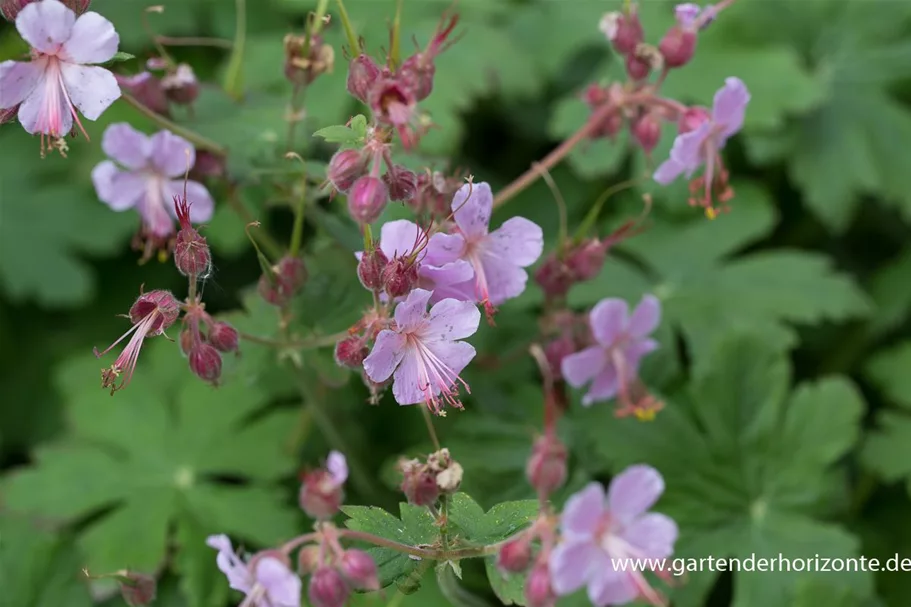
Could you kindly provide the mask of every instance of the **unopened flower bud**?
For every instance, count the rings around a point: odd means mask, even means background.
[[[526,475],[530,483],[540,494],[547,495],[563,485],[567,474],[567,451],[564,445],[554,436],[546,434],[535,440],[532,452],[526,467]]]
[[[202,149],[196,149],[195,156],[195,162],[190,171],[190,179],[194,179],[199,180],[207,178],[219,178],[224,176],[226,167],[225,157]]]
[[[634,52],[633,52],[626,55],[625,63],[627,72],[632,80],[641,80],[645,78],[649,75],[651,68],[650,62],[644,57]]]
[[[211,254],[207,242],[191,224],[190,215],[190,205],[186,199],[175,196],[174,201],[175,209],[180,225],[180,229],[176,235],[174,249],[174,257],[175,265],[182,275],[205,280],[211,269]]]
[[[660,139],[661,133],[661,125],[658,117],[652,112],[645,112],[632,124],[631,131],[634,138],[648,155],[656,146]]]
[[[664,64],[669,68],[676,68],[687,64],[693,57],[696,45],[696,32],[688,28],[675,25],[669,30],[661,40],[658,47],[664,59]]]
[[[405,167],[400,165],[394,165],[384,174],[383,179],[388,188],[389,194],[389,198],[394,201],[401,201],[406,202],[410,201],[415,197],[417,186],[417,176]]]
[[[427,506],[435,504],[441,493],[436,480],[436,474],[428,469],[428,467],[415,460],[405,460],[398,465],[403,474],[403,481],[401,485],[401,489],[410,504],[421,506]]]
[[[3,0],[0,4],[0,15],[10,21],[15,21],[18,14],[25,6],[38,0]],[[90,4],[91,0],[61,0],[62,3],[79,15],[86,11]]]
[[[306,474],[299,490],[299,504],[302,510],[312,517],[319,520],[331,518],[338,512],[344,498],[344,492],[343,487],[329,471],[324,469],[317,469]]]
[[[350,593],[350,589],[341,575],[335,568],[327,566],[321,566],[312,574],[308,589],[308,597],[312,607],[344,607]]]
[[[382,290],[384,282],[383,278],[385,270],[389,262],[388,258],[377,245],[372,251],[365,251],[362,255],[357,267],[357,272],[359,279],[364,287],[369,290],[374,291]]]
[[[336,362],[339,366],[353,368],[360,368],[364,360],[369,354],[370,350],[367,346],[366,341],[363,336],[353,335],[337,342],[334,354]]]
[[[352,186],[348,196],[348,207],[350,215],[360,224],[371,224],[379,218],[385,208],[389,198],[388,188],[380,178],[366,175],[357,179]]]
[[[179,303],[169,291],[161,290],[153,290],[140,295],[129,311],[130,320],[135,325],[146,319],[151,315],[156,315],[145,336],[150,337],[161,334],[175,322],[180,312]]]
[[[123,76],[115,75],[118,85],[124,90],[129,93],[144,105],[155,112],[165,116],[169,116],[169,102],[160,79],[149,72],[145,71],[131,76]]]
[[[274,268],[270,277],[265,274],[261,276],[258,285],[258,292],[268,303],[280,307],[286,306],[307,280],[307,270],[303,260],[298,257],[284,256]]]
[[[339,563],[341,573],[351,586],[357,589],[374,591],[379,590],[380,586],[376,564],[372,557],[365,552],[354,549],[348,549],[344,553]]]
[[[635,10],[628,13],[621,13],[617,19],[615,31],[610,39],[615,49],[623,55],[633,53],[637,45],[643,41],[644,37],[643,29],[637,13]]]
[[[599,275],[603,267],[606,258],[607,246],[597,239],[589,239],[581,243],[568,252],[565,258],[566,267],[575,281],[580,282],[593,279]]]
[[[527,534],[523,533],[520,537],[506,542],[501,548],[497,557],[497,565],[500,570],[507,573],[520,573],[525,571],[528,567],[531,561],[532,555],[532,549],[530,539]]]
[[[526,581],[525,590],[526,603],[527,607],[553,607],[557,601],[551,585],[549,569],[546,561],[541,561],[536,564],[529,575]]]
[[[551,297],[562,297],[566,295],[575,281],[575,277],[568,269],[564,261],[560,259],[555,255],[551,254],[546,258],[542,264],[536,271],[534,276],[535,280],[541,288],[546,296]]]
[[[417,265],[413,260],[408,258],[396,257],[386,265],[382,275],[382,280],[385,292],[392,298],[403,297],[409,294],[416,286],[418,282],[418,270]]]
[[[10,108],[4,109],[0,109],[0,125],[10,122],[16,119],[21,104],[17,104]]]
[[[368,157],[359,150],[353,149],[346,149],[337,151],[332,157],[328,165],[327,172],[328,179],[336,189],[342,192],[348,192],[356,180],[366,173],[368,162]]]
[[[544,348],[545,356],[553,376],[557,379],[562,379],[562,360],[576,351],[576,343],[570,335],[563,335],[549,342]]]
[[[217,350],[210,344],[202,342],[203,343],[195,343],[189,353],[189,364],[191,371],[201,379],[208,382],[216,383],[221,374],[222,362],[221,356]]]
[[[678,130],[679,134],[684,134],[695,130],[711,119],[710,113],[706,108],[695,106],[686,109],[678,121]]]
[[[188,105],[194,102],[199,94],[199,83],[191,66],[183,63],[178,65],[175,71],[165,75],[162,79],[161,83],[165,93],[169,100],[180,105]]]
[[[302,547],[298,554],[298,573],[303,576],[311,574],[319,567],[321,562],[320,557],[320,547],[313,544]]]
[[[188,356],[196,342],[195,332],[188,328],[184,328],[179,335],[179,342],[182,353]]]
[[[299,85],[312,83],[320,74],[331,72],[334,66],[335,53],[333,48],[325,42],[320,34],[312,37],[305,57],[304,53],[306,45],[306,37],[289,34],[284,40],[285,54],[285,63],[284,72],[287,79],[291,82]]]
[[[414,92],[415,101],[421,101],[427,98],[432,92],[435,72],[435,67],[434,62],[426,60],[422,53],[418,53],[406,59],[399,70],[409,82]]]
[[[157,587],[156,581],[154,577],[144,574],[131,571],[124,571],[119,573],[116,577],[120,587],[122,597],[129,607],[144,607],[151,604],[156,597]]]
[[[347,89],[350,94],[361,101],[367,103],[370,95],[370,91],[380,74],[380,69],[371,57],[362,54],[350,61],[347,82]]]
[[[239,335],[236,329],[226,322],[220,321],[216,321],[210,328],[208,334],[208,341],[219,351],[226,353],[237,351],[239,343]]]

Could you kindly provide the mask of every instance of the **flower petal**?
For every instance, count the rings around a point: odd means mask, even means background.
[[[607,347],[611,347],[627,328],[628,316],[628,304],[621,298],[607,298],[598,302],[593,308],[590,314],[589,322],[593,336],[600,345]]]
[[[592,575],[588,585],[587,593],[590,601],[594,607],[605,607],[609,605],[621,605],[634,601],[639,595],[639,589],[634,578],[635,574],[618,570],[614,565],[607,553],[598,552],[589,566],[596,573]]]
[[[424,262],[439,266],[456,261],[462,257],[466,244],[463,236],[459,234],[445,234],[441,232],[437,232],[431,236],[427,248],[427,256]]]
[[[676,5],[675,10],[675,18],[678,24],[686,28],[690,27],[701,12],[701,8],[698,4],[692,3],[685,3]]]
[[[164,130],[157,133],[151,137],[152,148],[151,155],[152,163],[161,174],[170,178],[175,178],[183,176],[188,168],[192,168],[195,163],[195,149],[188,141],[168,131]]]
[[[427,326],[421,331],[421,337],[427,340],[441,340],[450,341],[467,338],[477,331],[481,316],[479,310],[473,303],[451,299],[444,299],[430,309]]]
[[[413,251],[418,243],[418,239],[420,230],[417,224],[408,220],[397,220],[384,223],[381,229],[380,244],[380,249],[390,260],[397,256],[404,256]]]
[[[487,234],[492,211],[493,197],[489,184],[483,182],[476,184],[465,184],[454,195],[451,205],[456,223],[468,240],[479,238]]]
[[[423,403],[429,395],[420,371],[422,363],[418,354],[412,349],[404,350],[404,355],[394,372],[393,395],[400,405]]]
[[[543,251],[543,229],[535,223],[523,217],[513,217],[506,221],[496,230],[489,235],[486,241],[487,252],[512,262],[514,266],[526,267],[534,263],[539,258]]]
[[[341,452],[333,450],[329,454],[327,460],[326,467],[335,482],[340,485],[346,481],[349,473],[346,458]]]
[[[381,330],[377,337],[373,349],[363,362],[365,373],[373,382],[382,382],[388,379],[396,368],[401,362],[405,353],[405,347],[406,339],[404,335],[390,330]]]
[[[419,268],[419,287],[434,292],[429,301],[432,305],[449,297],[461,301],[474,301],[473,294],[474,290],[473,283],[474,271],[470,263],[461,260],[439,266],[435,266],[424,263]],[[470,293],[466,298],[463,292],[458,292],[454,295],[446,295],[451,291],[445,287],[461,284],[469,281]]]
[[[145,194],[146,190],[146,179],[144,175],[119,170],[112,161],[103,161],[96,166],[90,174],[99,199],[115,211],[123,211],[134,207]]]
[[[623,355],[625,359],[628,372],[627,379],[631,379],[637,374],[639,365],[643,357],[655,350],[659,347],[658,342],[650,338],[646,338],[641,340],[633,342],[623,349]]]
[[[61,69],[67,93],[71,101],[88,120],[95,120],[115,101],[121,96],[121,91],[114,76],[109,70],[95,66],[89,66],[67,63],[61,63]]]
[[[176,211],[173,204],[173,198],[177,196],[183,198],[185,188],[189,204],[190,218],[191,222],[195,224],[204,223],[212,218],[214,211],[214,200],[205,186],[197,181],[188,180],[185,185],[183,180],[174,180],[165,182],[165,200],[168,204],[169,211],[176,219]]]
[[[561,372],[567,383],[576,388],[581,387],[593,379],[603,371],[608,362],[605,349],[601,346],[593,346],[563,357],[561,364]]]
[[[235,553],[228,537],[224,535],[208,536],[206,541],[207,545],[218,550],[216,561],[218,567],[226,576],[232,589],[247,593],[252,589],[253,582],[246,565]]]
[[[702,165],[705,160],[704,145],[711,133],[712,125],[711,121],[706,121],[694,130],[676,137],[670,153],[670,158],[689,175]]]
[[[551,579],[551,586],[555,594],[560,595],[571,594],[586,584],[591,571],[590,567],[599,550],[596,544],[590,541],[568,541],[564,540],[553,549],[549,557],[548,563]]]
[[[645,337],[652,333],[660,324],[661,312],[661,304],[657,297],[650,295],[645,295],[637,306],[628,320],[627,329],[627,333],[633,337]]]
[[[486,297],[492,305],[497,306],[512,298],[519,296],[525,289],[528,278],[528,273],[512,259],[507,257],[500,257],[486,249],[481,256],[480,261],[488,292]],[[478,299],[483,298],[483,293],[478,293]]]
[[[629,467],[613,479],[608,490],[608,507],[612,516],[625,524],[630,522],[636,517],[648,510],[657,500],[663,492],[665,487],[663,478],[657,470],[648,465],[640,464]]]
[[[394,313],[394,317],[400,331],[416,328],[425,319],[427,312],[427,305],[428,301],[431,296],[431,292],[423,289],[414,289],[409,294],[405,300],[397,305]]]
[[[684,172],[685,168],[684,166],[678,163],[674,159],[670,158],[660,165],[653,175],[653,179],[660,184],[667,185],[674,181]]]
[[[675,522],[667,516],[659,513],[649,513],[635,519],[621,534],[622,538],[632,545],[638,548],[644,558],[665,558],[671,555],[678,535],[678,528]]]
[[[439,361],[447,367],[452,374],[448,377],[443,377],[445,386],[432,386],[434,395],[438,394],[443,387],[450,388],[457,385],[457,378],[475,356],[476,352],[475,348],[466,342],[457,341],[453,342],[448,341],[428,342],[426,346]]]
[[[70,35],[76,19],[75,13],[57,0],[45,0],[38,2],[33,2],[25,6],[19,13],[16,19],[16,26],[21,36],[33,48],[43,53],[55,55],[59,46],[66,42]]]
[[[264,588],[269,599],[267,604],[273,607],[300,607],[302,583],[299,577],[279,560],[275,558],[266,556],[258,560],[255,567],[255,574],[257,582]]]
[[[147,165],[151,152],[151,142],[145,134],[140,132],[127,123],[117,123],[109,125],[103,135],[101,144],[103,150],[107,156],[125,167],[132,169],[142,169]]]
[[[95,12],[87,12],[76,19],[69,38],[63,45],[61,58],[79,64],[90,64],[103,63],[110,60],[116,54],[119,43],[119,37],[110,21]]]
[[[73,117],[67,104],[65,95],[59,82],[53,79],[45,78],[39,82],[20,107],[18,117],[26,132],[32,134],[40,132],[57,137],[61,137],[65,135],[72,129]]]
[[[8,61],[0,62],[0,108],[6,109],[12,108],[21,103],[29,96],[42,81],[45,74],[46,60],[38,60],[40,61],[24,62]]]
[[[158,237],[166,237],[174,232],[174,219],[171,211],[172,203],[171,198],[165,199],[165,189],[162,185],[155,183],[157,179],[146,177],[145,195],[140,198],[136,208],[143,220],[144,228],[152,235]]]
[[[582,403],[583,406],[588,406],[596,402],[600,402],[612,399],[618,392],[619,387],[618,376],[616,368],[613,364],[607,364],[602,370],[594,379],[587,393],[583,396]],[[631,370],[633,374],[636,370]]]
[[[604,488],[600,483],[592,482],[568,499],[564,507],[560,522],[563,535],[575,539],[594,538],[599,524],[605,512],[605,495]]]
[[[712,121],[722,128],[721,134],[725,140],[740,130],[743,124],[746,107],[752,97],[741,79],[734,77],[730,77],[725,80],[725,85],[715,94],[712,111]]]

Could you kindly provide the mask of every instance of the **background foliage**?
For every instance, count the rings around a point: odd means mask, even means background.
[[[663,302],[662,349],[646,364],[646,379],[669,403],[653,424],[613,418],[609,407],[582,410],[575,401],[562,429],[572,449],[570,491],[634,462],[650,462],[666,475],[668,490],[658,507],[681,524],[678,555],[911,556],[911,281],[911,174],[906,147],[911,138],[911,4],[889,0],[741,0],[701,37],[695,62],[669,77],[666,91],[683,101],[708,103],[725,76],[741,76],[753,94],[744,131],[727,149],[738,194],[730,213],[711,223],[685,205],[685,184],[660,189],[647,181],[615,200],[603,232],[639,210],[643,191],[655,195],[650,230],[618,248],[598,278],[573,290],[570,302],[581,310],[607,296],[659,295]],[[0,604],[19,607],[93,604],[79,571],[131,567],[164,574],[158,605],[220,607],[232,600],[203,538],[224,531],[251,547],[268,546],[310,525],[295,507],[295,472],[341,444],[356,463],[348,501],[399,512],[391,461],[429,448],[419,414],[387,401],[370,408],[359,380],[335,368],[327,352],[299,357],[247,342],[228,370],[224,388],[213,390],[191,377],[175,346],[160,339],[144,351],[134,385],[112,399],[99,387],[92,345],[106,345],[126,327],[121,318],[142,285],[184,291],[171,264],[138,265],[128,245],[138,221],[132,213],[114,214],[98,201],[87,175],[102,154],[97,144],[107,123],[125,120],[151,130],[153,126],[120,102],[87,128],[93,142],[74,141],[69,159],[38,159],[38,145],[13,124],[0,129],[0,477]],[[585,0],[461,0],[463,40],[439,58],[434,93],[424,105],[437,125],[410,164],[469,167],[477,180],[503,186],[584,122],[587,112],[577,95],[585,83],[618,75],[620,68],[594,24],[612,4]],[[542,298],[533,287],[473,339],[481,354],[467,374],[473,389],[464,413],[441,420],[442,438],[466,469],[467,516],[479,538],[490,532],[479,514],[504,500],[532,498],[522,472],[541,410],[538,374],[521,355]],[[177,118],[229,148],[238,204],[282,239],[291,231],[288,203],[261,169],[282,166],[290,86],[283,78],[282,36],[300,30],[311,0],[250,0],[242,104],[207,84],[192,115]],[[907,606],[911,587],[903,573],[803,574],[699,573],[671,592],[677,606]],[[337,333],[355,319],[366,297],[353,273],[357,239],[340,203],[325,201],[308,218],[309,284],[296,305],[301,335]],[[205,289],[209,309],[226,314],[247,333],[275,334],[275,313],[249,290],[260,272],[226,188],[215,191],[219,207],[207,231],[218,267]],[[553,173],[576,224],[604,188],[646,168],[622,138],[584,145]],[[324,162],[332,149],[309,135],[359,111],[345,91],[341,28],[334,24],[325,34],[337,51],[337,69],[310,87],[298,140],[306,158]],[[161,35],[233,38],[235,15],[231,0],[178,0],[150,20]],[[137,0],[95,0],[92,7],[116,23],[124,50],[143,58],[152,52]],[[347,0],[354,24],[373,52],[385,45],[393,1]],[[495,223],[516,213],[555,227],[553,196],[539,183],[500,211]],[[404,30],[424,45],[447,1],[405,0]],[[450,601],[429,577],[416,594],[357,597],[356,605],[446,605]],[[225,73],[228,51],[179,47],[173,52],[214,83]],[[645,0],[640,7],[647,38],[654,43],[671,22],[671,3]],[[465,563],[464,585],[493,602],[482,563]],[[0,28],[0,57],[10,57],[22,50],[15,30]],[[101,583],[91,591],[105,606],[121,604]],[[665,157],[672,138],[668,131],[654,156]],[[406,521],[404,533],[421,534],[420,520]],[[545,237],[552,246],[557,230],[546,227]]]

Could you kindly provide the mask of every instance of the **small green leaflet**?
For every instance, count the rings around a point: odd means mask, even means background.
[[[367,121],[364,115],[357,115],[349,121],[349,125],[335,125],[322,128],[315,132],[314,136],[321,137],[327,142],[354,146],[363,143],[366,136]]]
[[[868,434],[862,454],[862,462],[888,482],[905,481],[911,493],[911,427],[911,393],[909,387],[911,380],[908,371],[911,360],[911,341],[906,341],[876,355],[865,368],[866,375],[889,401],[900,408],[886,408],[878,412],[876,419],[876,428]]]
[[[128,61],[136,58],[135,56],[129,53],[118,51],[111,59],[107,61],[104,65],[108,65],[120,62]]]

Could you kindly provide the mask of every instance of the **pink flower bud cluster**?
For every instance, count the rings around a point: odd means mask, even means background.
[[[432,91],[435,72],[435,59],[448,45],[447,40],[459,20],[457,15],[443,19],[426,48],[405,59],[400,65],[388,64],[382,67],[372,58],[362,52],[350,62],[347,84],[348,92],[369,107],[377,124],[394,128],[406,150],[413,148],[427,128],[417,108],[417,104],[428,97]]]
[[[556,540],[555,521],[545,516],[541,516],[529,528],[513,537],[502,545],[497,555],[497,567],[504,576],[516,575],[528,572],[524,588],[525,604],[530,607],[553,607],[558,599],[552,587],[549,566],[550,555]],[[541,546],[536,552],[535,545]]]
[[[260,277],[257,287],[258,292],[263,299],[270,304],[280,308],[286,307],[305,284],[308,276],[308,272],[303,258],[286,255]]]
[[[187,304],[183,322],[183,326],[179,339],[181,350],[187,356],[191,370],[198,378],[216,385],[221,375],[223,353],[237,352],[239,348],[239,334],[231,325],[223,321],[215,321],[206,311],[203,303],[196,301]]]
[[[284,69],[285,77],[293,84],[298,86],[311,84],[321,74],[331,72],[334,66],[335,55],[333,47],[325,42],[321,35],[316,35],[311,37],[308,44],[307,37],[290,34],[284,38],[285,62]]]
[[[462,480],[463,470],[460,464],[452,459],[449,450],[444,448],[428,456],[425,463],[415,459],[403,459],[399,461],[398,468],[404,478],[400,487],[409,503],[419,506],[433,506],[442,495],[451,495],[459,489]]]

